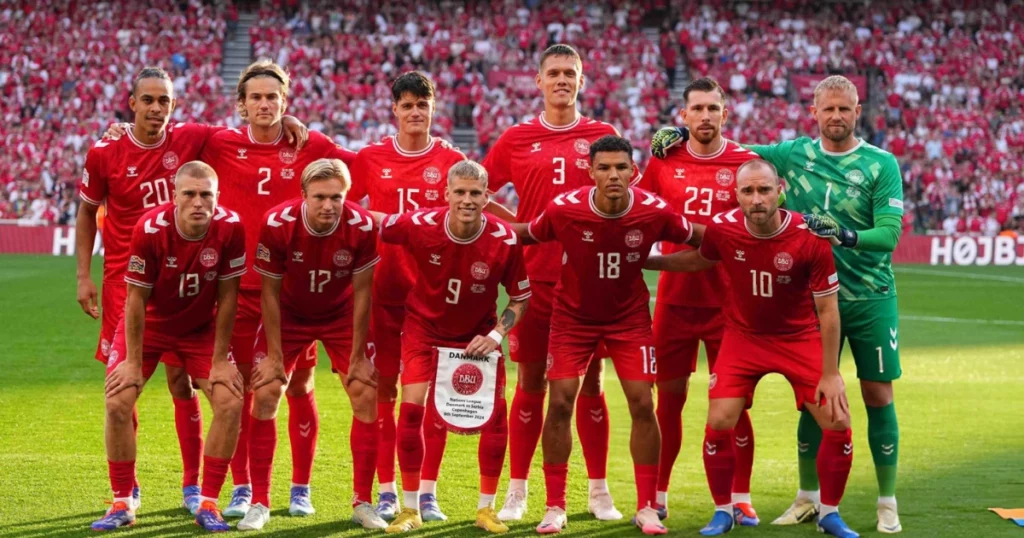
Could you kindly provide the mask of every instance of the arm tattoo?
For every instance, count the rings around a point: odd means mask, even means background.
[[[504,310],[501,316],[500,324],[507,333],[514,326],[517,316],[515,310],[520,309],[520,317],[525,311],[525,304],[521,302],[513,302]]]

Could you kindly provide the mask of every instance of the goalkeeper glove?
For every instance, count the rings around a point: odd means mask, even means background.
[[[651,151],[653,156],[659,159],[664,159],[669,149],[688,140],[689,136],[689,132],[687,128],[683,127],[663,127],[656,132],[652,138],[651,143]]]
[[[852,248],[856,246],[859,237],[855,231],[841,227],[835,220],[826,215],[803,214],[803,217],[808,226],[809,231],[814,235],[818,237],[829,239],[833,245],[840,245],[847,248]]]

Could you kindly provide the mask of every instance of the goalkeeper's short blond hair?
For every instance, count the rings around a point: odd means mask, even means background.
[[[859,97],[856,85],[851,81],[845,77],[840,75],[832,75],[819,82],[814,91],[814,99],[815,103],[825,92],[839,92],[846,93],[852,96],[857,104],[859,101]]]

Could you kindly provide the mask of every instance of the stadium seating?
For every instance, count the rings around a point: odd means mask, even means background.
[[[646,156],[651,132],[674,118],[676,105],[669,94],[677,64],[687,66],[690,77],[713,75],[731,92],[726,137],[758,144],[817,132],[814,121],[789,90],[789,76],[802,73],[856,73],[866,75],[871,91],[860,132],[870,141],[894,152],[903,166],[907,205],[907,227],[922,231],[952,229],[963,213],[961,229],[992,233],[1003,223],[1024,223],[1024,115],[1024,8],[974,1],[896,2],[869,10],[852,3],[831,4],[825,13],[806,0],[743,4],[706,3],[671,12],[658,0],[586,5],[567,2],[488,3],[440,4],[403,1],[380,4],[321,2],[264,2],[250,36],[254,56],[267,56],[286,65],[294,79],[289,111],[353,150],[393,132],[388,82],[396,73],[415,68],[431,73],[440,94],[434,134],[451,138],[457,125],[475,127],[478,147],[463,148],[472,158],[480,158],[505,128],[535,115],[543,107],[535,88],[498,76],[531,71],[545,45],[559,41],[571,43],[583,53],[587,81],[579,100],[582,113],[612,123]],[[0,187],[0,218],[52,223],[72,221],[78,204],[73,192],[88,146],[114,117],[125,118],[131,74],[147,64],[159,64],[173,72],[180,100],[174,119],[238,125],[234,109],[221,91],[220,64],[223,41],[238,14],[232,3],[201,1],[148,7],[131,3],[87,1],[41,7],[29,5],[0,11],[0,23],[10,29],[0,36],[0,117]],[[643,25],[661,22],[663,32],[643,32]],[[119,20],[136,21],[124,29],[113,23]]]

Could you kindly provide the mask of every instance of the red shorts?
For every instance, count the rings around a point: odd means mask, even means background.
[[[174,362],[168,365],[183,367],[192,379],[207,379],[211,368],[215,336],[215,324],[211,324],[190,334],[181,336],[168,336],[155,331],[143,331],[143,374],[146,379],[150,377],[161,360]],[[108,376],[116,367],[127,359],[125,331],[123,318],[117,326],[108,358],[106,372]]]
[[[646,307],[616,323],[604,325],[584,324],[563,313],[555,312],[551,319],[550,349],[552,360],[546,376],[550,380],[564,379],[584,376],[593,358],[600,360],[599,348],[602,343],[611,357],[619,379],[654,382],[657,372],[650,315]]]
[[[726,329],[717,361],[709,383],[709,398],[749,398],[762,376],[772,373],[779,373],[786,377],[793,389],[798,410],[806,404],[817,404],[817,386],[821,376],[822,348],[819,334],[789,338],[777,337],[749,336],[734,330]]]
[[[101,362],[107,362],[116,330],[123,316],[126,302],[127,286],[124,280],[116,281],[109,281],[103,280],[101,290],[101,328],[100,337],[94,357]]]
[[[372,337],[375,347],[374,353],[375,355],[374,364],[380,376],[385,377],[399,376],[402,356],[401,334],[406,311],[404,306],[396,306],[373,303],[370,324]]]
[[[549,346],[549,339],[551,324],[552,307],[555,283],[551,282],[540,282],[531,280],[532,295],[529,301],[529,305],[523,317],[510,332],[508,339],[508,346],[510,357],[513,362],[533,363],[546,362],[550,363]]]
[[[402,333],[402,363],[400,384],[404,386],[418,383],[433,382],[436,376],[438,356],[436,348],[441,347],[464,349],[470,341],[459,342],[445,341],[434,338],[425,332],[415,327],[406,324]],[[500,357],[496,392],[500,395],[504,394],[506,383],[506,375],[504,365],[504,357]]]
[[[332,367],[336,372],[347,373],[349,368],[352,348],[353,317],[350,303],[344,312],[327,322],[313,324],[295,320],[283,314],[281,324],[281,337],[285,371],[290,376],[295,369],[310,368],[316,365],[316,354],[309,355],[306,351],[310,346],[316,347],[317,340],[322,342],[331,361]],[[261,325],[258,330],[254,350],[254,366],[267,357],[267,346],[265,328]],[[367,357],[370,358],[372,344],[367,343]]]
[[[261,289],[240,289],[238,296],[238,304],[231,342],[232,350],[232,359],[235,364],[253,364],[253,352],[258,330],[261,325]],[[315,341],[305,350],[307,360],[312,360],[311,366],[316,366],[317,348]]]
[[[686,377],[696,371],[700,341],[704,341],[709,370],[713,369],[720,345],[724,328],[724,317],[720,308],[690,307],[656,303],[653,321],[654,344],[657,351],[658,363],[657,381],[665,381]]]

